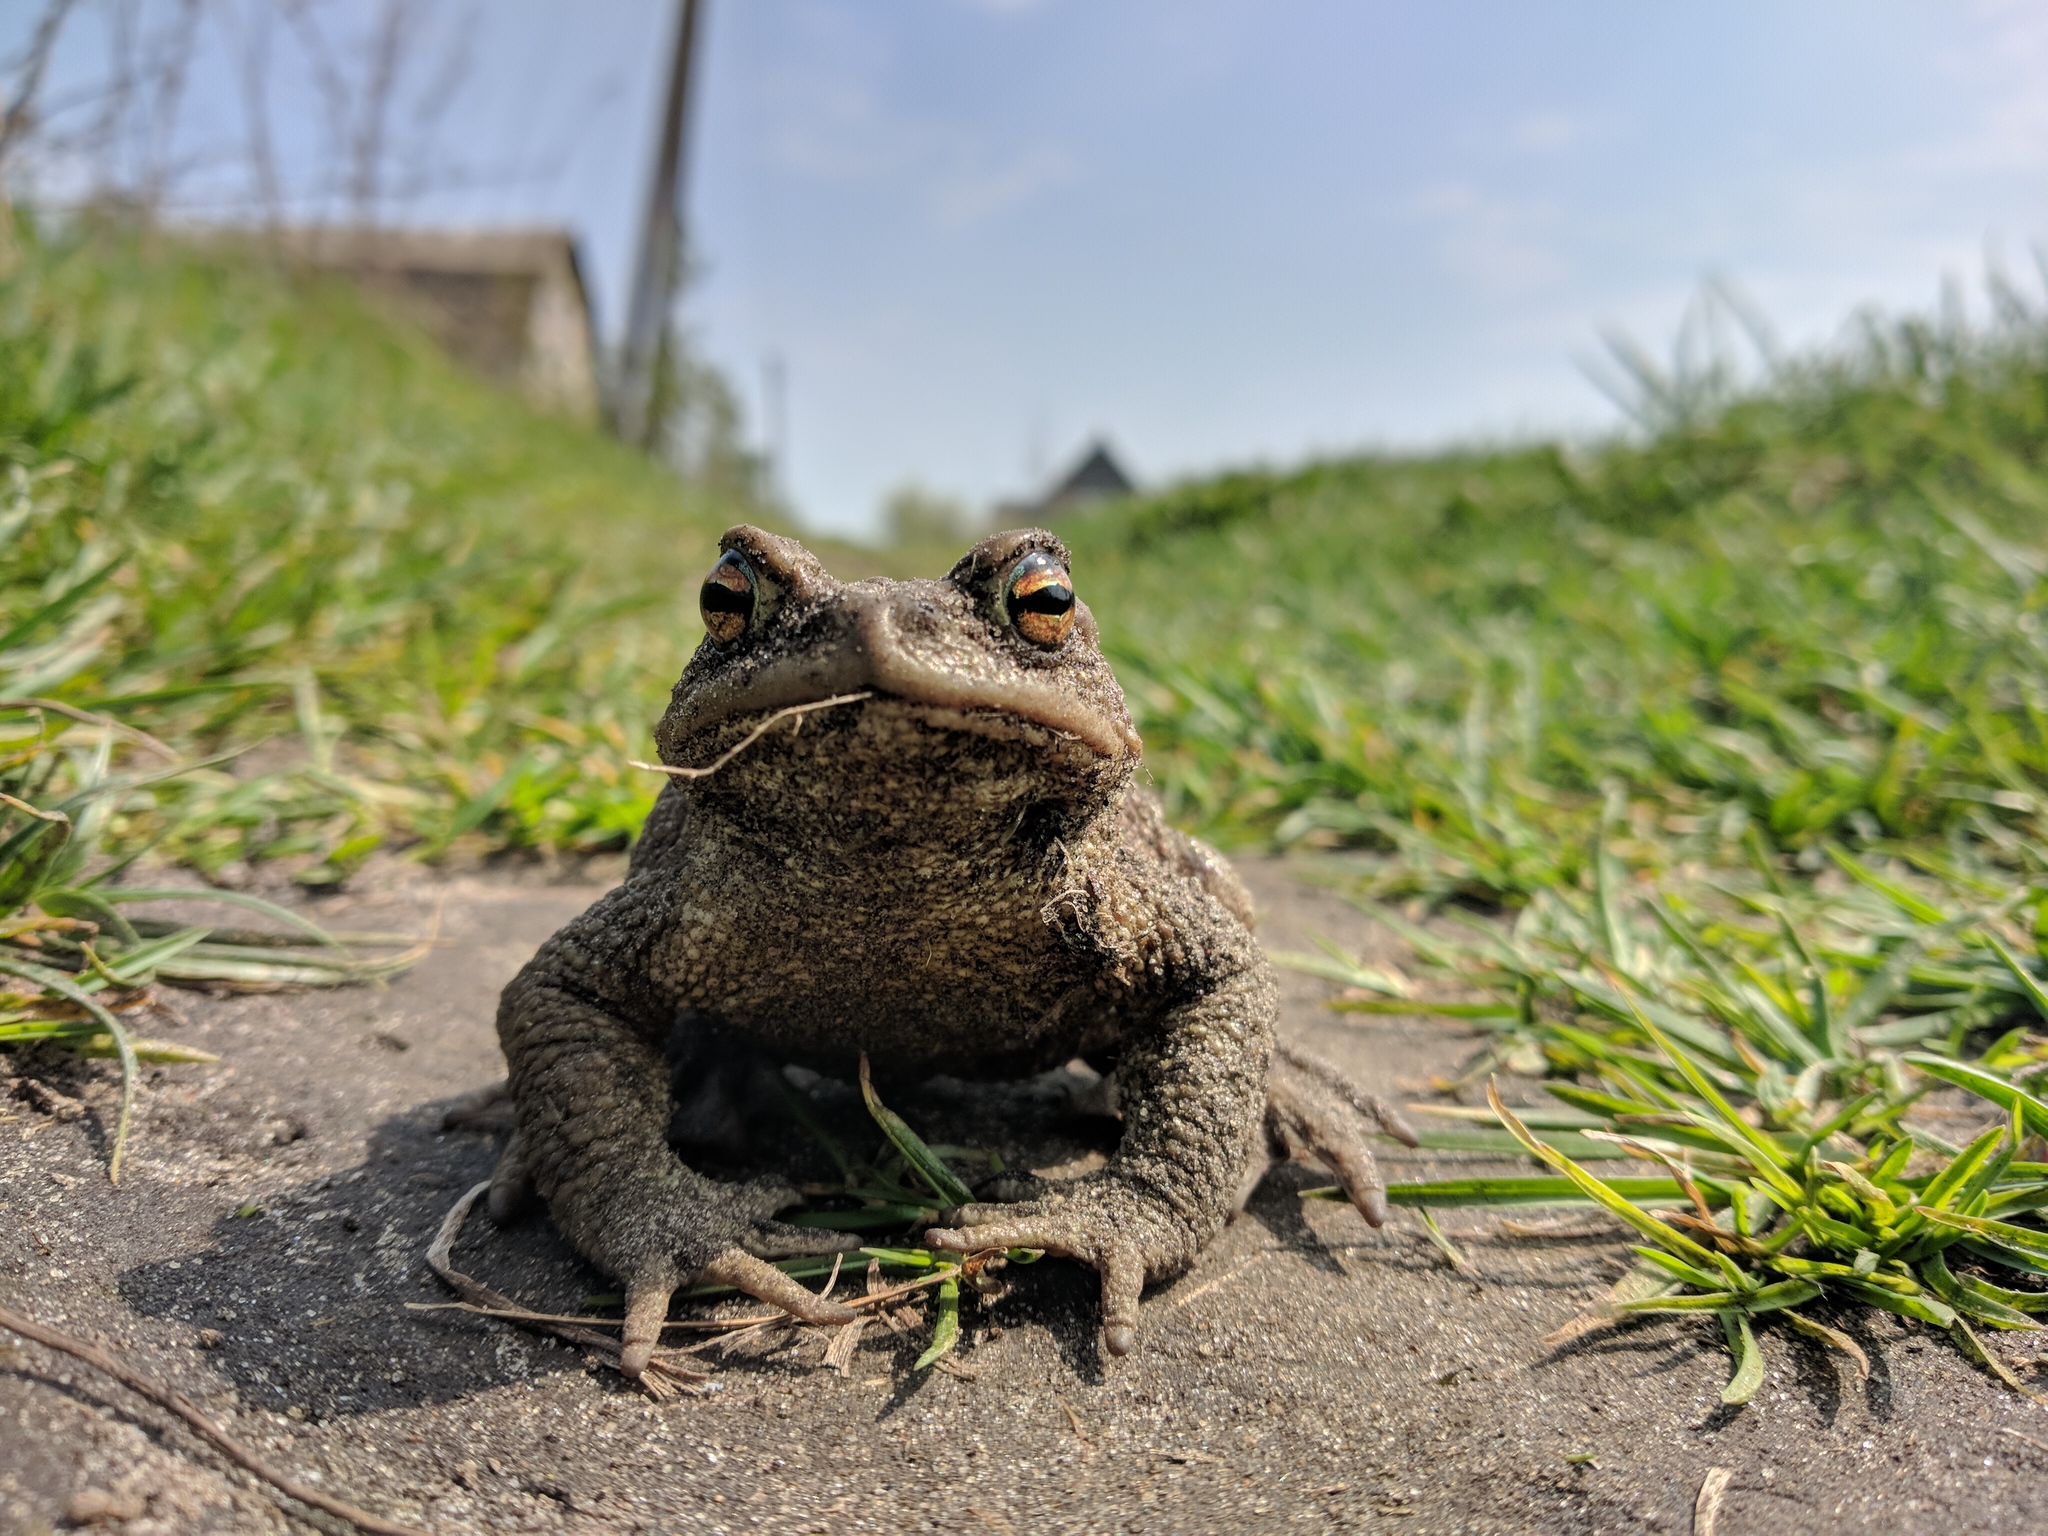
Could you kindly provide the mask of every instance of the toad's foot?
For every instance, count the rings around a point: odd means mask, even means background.
[[[1289,1046],[1276,1044],[1269,1071],[1266,1128],[1274,1153],[1297,1158],[1311,1155],[1337,1176],[1351,1202],[1372,1226],[1382,1225],[1388,1212],[1384,1189],[1368,1138],[1378,1130],[1413,1148],[1419,1144],[1414,1132],[1391,1104],[1364,1093],[1334,1067]]]
[[[1018,1204],[971,1204],[950,1213],[957,1226],[928,1230],[925,1240],[933,1246],[964,1253],[999,1248],[1030,1248],[1077,1260],[1097,1269],[1101,1278],[1104,1344],[1109,1354],[1122,1357],[1134,1349],[1140,1295],[1146,1283],[1179,1274],[1194,1258],[1198,1240],[1163,1200],[1114,1174],[1101,1173],[1071,1182],[1042,1198]]]
[[[451,1104],[443,1114],[440,1129],[444,1131],[467,1128],[502,1129],[514,1123],[509,1081],[501,1079],[495,1083],[462,1096]]]
[[[805,1323],[835,1325],[851,1321],[859,1314],[806,1288],[790,1275],[737,1244],[723,1250],[700,1268],[695,1279],[702,1283],[729,1285],[772,1305]],[[677,1279],[651,1269],[628,1281],[620,1369],[636,1380],[651,1359],[667,1317]],[[858,1239],[815,1244],[800,1251],[810,1253],[847,1251]],[[810,1234],[810,1236],[843,1240],[844,1234]]]
[[[604,1219],[612,1240],[599,1245],[618,1255],[604,1264],[625,1281],[625,1314],[620,1365],[626,1376],[637,1378],[647,1365],[660,1338],[674,1290],[695,1281],[732,1286],[811,1324],[837,1324],[851,1321],[857,1314],[809,1289],[767,1260],[843,1252],[860,1246],[856,1235],[791,1226],[772,1219],[775,1212],[797,1202],[799,1196],[791,1187],[769,1179],[736,1186],[694,1176],[681,1187],[663,1190],[659,1199],[638,1202],[616,1195],[605,1203]]]
[[[701,1195],[685,1197],[681,1211],[664,1199],[650,1219],[638,1220],[612,1200],[607,1219],[630,1231],[694,1233],[696,1241],[679,1237],[684,1252],[711,1253],[696,1266],[645,1241],[629,1244],[638,1257],[627,1265],[626,1315],[621,1369],[636,1379],[646,1366],[660,1335],[674,1291],[694,1268],[697,1281],[732,1286],[810,1323],[831,1324],[850,1321],[854,1313],[819,1296],[764,1260],[849,1251],[859,1246],[858,1236],[792,1226],[771,1219],[776,1212],[800,1201],[798,1192],[773,1180],[735,1187],[700,1178]],[[522,1135],[515,1130],[493,1174],[489,1196],[490,1214],[501,1226],[515,1218],[532,1194],[533,1176]]]

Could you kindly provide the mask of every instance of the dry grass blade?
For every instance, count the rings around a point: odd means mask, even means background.
[[[517,1307],[505,1308],[492,1307],[465,1301],[440,1303],[404,1302],[405,1310],[416,1312],[458,1311],[512,1322],[541,1324],[562,1323],[589,1327],[622,1328],[625,1319],[598,1317],[586,1314],[550,1314]],[[724,1319],[668,1319],[662,1323],[663,1331],[672,1330],[725,1333],[788,1320],[787,1314],[775,1313]]]
[[[97,725],[125,739],[147,747],[172,763],[179,761],[181,756],[172,748],[152,735],[108,715],[84,709],[59,701],[46,698],[0,698],[0,711],[45,711],[58,714],[83,724]]]
[[[1518,1240],[1573,1241],[1614,1236],[1619,1229],[1610,1221],[1560,1217],[1544,1221],[1526,1222],[1504,1217],[1495,1222],[1495,1231],[1501,1236]]]
[[[1428,1207],[1419,1207],[1415,1213],[1426,1237],[1457,1273],[1468,1275],[1476,1273],[1475,1269],[1451,1240],[1441,1229]]]
[[[822,1300],[830,1300],[838,1282],[844,1259],[843,1252],[833,1254],[832,1268],[818,1294]]]
[[[10,794],[0,792],[0,804],[4,804],[39,820],[56,825],[70,825],[70,818],[61,811],[48,811],[42,810]]]
[[[864,1317],[858,1317],[854,1321],[841,1325],[835,1332],[824,1357],[824,1364],[844,1376],[850,1373],[855,1353],[868,1320]]]
[[[1952,1324],[1951,1331],[1966,1355],[1989,1371],[2002,1383],[2019,1395],[2041,1406],[2048,1406],[2048,1397],[2033,1391],[2025,1385],[1995,1353],[1988,1349],[1964,1319],[1958,1315]]]
[[[1612,1326],[1630,1315],[1604,1306],[1578,1314],[1557,1328],[1541,1336],[1539,1342],[1547,1347],[1556,1348],[1605,1327]]]
[[[782,720],[861,701],[872,696],[869,692],[863,691],[785,707],[770,714],[737,743],[707,766],[695,768],[681,767],[630,759],[628,764],[635,768],[687,780],[702,778],[715,774],[758,740]]]
[[[727,1333],[720,1338],[684,1348],[683,1353],[695,1353],[716,1347],[721,1357],[731,1356],[744,1344],[793,1329],[797,1326],[797,1320],[787,1313],[761,1319],[746,1326]]]
[[[0,1305],[0,1327],[94,1367],[142,1397],[177,1416],[235,1464],[295,1501],[324,1511],[378,1536],[426,1536],[418,1528],[379,1516],[304,1484],[262,1460],[174,1389],[165,1387],[94,1345]]]
[[[1599,1304],[1576,1316],[1543,1337],[1540,1342],[1550,1347],[1556,1347],[1600,1328],[1617,1323],[1631,1315],[1621,1310],[1623,1304],[1665,1294],[1674,1288],[1668,1278],[1652,1270],[1647,1265],[1639,1264],[1627,1271],[1617,1280]]]
[[[1223,1274],[1206,1281],[1183,1294],[1175,1295],[1168,1305],[1177,1308],[1184,1307],[1231,1282],[1260,1259],[1263,1254],[1274,1250],[1267,1249],[1247,1256]]]
[[[943,1283],[947,1279],[957,1277],[959,1270],[949,1266],[927,1276],[842,1302],[841,1305],[857,1310],[873,1307],[882,1307],[902,1296]]]
[[[1808,1318],[1793,1309],[1782,1309],[1779,1315],[1797,1331],[1815,1339],[1851,1357],[1855,1363],[1859,1380],[1868,1378],[1871,1370],[1870,1361],[1865,1351],[1846,1333]]]
[[[1696,1499],[1693,1518],[1693,1536],[1716,1536],[1722,1501],[1733,1475],[1729,1468],[1715,1467],[1709,1469],[1704,1477]]]
[[[108,1033],[121,1061],[121,1095],[116,1129],[108,1164],[108,1182],[118,1185],[132,1118],[135,1085],[139,1069],[131,1036],[113,1013],[66,975],[43,966],[0,958],[0,974],[11,974],[33,983],[87,1011]]]

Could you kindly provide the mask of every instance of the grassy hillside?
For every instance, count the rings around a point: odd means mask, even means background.
[[[1862,349],[1789,368],[1766,391],[1628,443],[1374,458],[1204,481],[1063,524],[1146,734],[1151,769],[1180,818],[1226,840],[1367,844],[1391,851],[1390,887],[1510,901],[1579,877],[1602,817],[1621,856],[1651,866],[1740,864],[1755,841],[1815,865],[1824,842],[1909,846],[1923,862],[1956,850],[2032,870],[2048,748],[2038,575],[2048,563],[2048,325],[2011,307],[1997,334],[1966,336],[1909,324],[1870,332]],[[195,754],[270,744],[203,774],[133,820],[203,867],[248,858],[330,858],[308,878],[339,877],[375,843],[616,845],[638,824],[654,784],[623,768],[698,632],[692,589],[721,525],[747,515],[593,433],[530,412],[331,284],[112,241],[29,240],[0,283],[0,456],[10,480],[0,559],[0,687],[105,708]]]
[[[1232,838],[1365,842],[1403,855],[1395,884],[1511,901],[1579,874],[1605,806],[1625,856],[1651,865],[1744,863],[1753,837],[1816,868],[1822,843],[1907,844],[1928,859],[1956,841],[2018,870],[2042,868],[2040,795],[2048,779],[2048,666],[2041,622],[2048,554],[2048,325],[2018,314],[1994,336],[1957,336],[1910,325],[1870,333],[1862,350],[1788,369],[1769,391],[1635,442],[1576,452],[1553,447],[1316,465],[1292,474],[1240,474],[1097,513],[1069,532],[1125,682],[1139,704],[1152,768],[1179,816]]]
[[[724,505],[598,434],[540,415],[456,370],[423,339],[367,310],[344,284],[286,276],[253,262],[144,251],[126,240],[30,240],[0,282],[0,461],[8,478],[0,560],[0,689],[110,711],[194,754],[288,738],[195,778],[135,823],[204,867],[239,859],[336,855],[314,878],[340,875],[382,838],[442,845],[455,836],[586,846],[623,842],[650,804],[653,784],[621,766],[698,633],[693,590],[721,527],[752,509]]]
[[[2009,303],[1996,334],[1971,336],[1909,324],[1869,331],[1860,349],[1788,369],[1749,400],[1667,416],[1642,442],[1325,464],[1288,475],[1238,475],[1099,513],[1072,531],[1081,575],[1142,718],[1151,768],[1180,816],[1236,837],[1374,844],[1390,857],[1353,891],[1514,908],[1513,919],[1423,929],[1376,905],[1413,951],[1398,973],[1332,955],[1290,961],[1350,984],[1335,1006],[1364,1013],[1443,1014],[1482,1039],[1457,1087],[1491,1102],[1418,1106],[1425,1146],[1535,1158],[1547,1175],[1442,1179],[1390,1189],[1390,1200],[1419,1208],[1569,1202],[1601,1206],[1641,1239],[1636,1264],[1574,1330],[1649,1312],[1716,1316],[1733,1361],[1723,1403],[1748,1403],[1767,1377],[1762,1335],[1781,1323],[1869,1368],[1862,1345],[1804,1307],[1881,1308],[1939,1329],[2013,1391],[2033,1395],[1993,1336],[2039,1326],[2048,1200],[2048,859],[2040,810],[2048,779],[2048,667],[2041,627],[2048,566],[2048,322]],[[1493,1095],[1501,1071],[1546,1079],[1517,1113]],[[1628,1179],[1595,1177],[1626,1152]],[[1924,1104],[1940,1088],[1975,1103]]]

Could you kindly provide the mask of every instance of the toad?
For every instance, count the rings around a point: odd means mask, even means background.
[[[850,1078],[864,1053],[880,1080],[1019,1079],[1079,1059],[1111,1074],[1122,1133],[1105,1167],[1071,1180],[1010,1179],[997,1200],[952,1209],[925,1239],[943,1249],[1032,1248],[1072,1258],[1099,1271],[1104,1347],[1115,1356],[1134,1348],[1141,1290],[1186,1268],[1278,1152],[1321,1159],[1370,1223],[1386,1211],[1367,1137],[1399,1122],[1329,1067],[1275,1044],[1276,982],[1252,931],[1247,891],[1217,852],[1168,825],[1156,796],[1136,781],[1141,744],[1059,539],[1039,529],[1000,533],[972,547],[942,579],[836,581],[800,543],[742,525],[729,531],[699,597],[705,633],[654,733],[669,779],[633,852],[625,881],[548,941],[503,992],[498,1019],[518,1127],[492,1179],[491,1210],[502,1221],[534,1190],[577,1250],[625,1284],[624,1370],[645,1369],[676,1287],[695,1279],[727,1283],[813,1323],[847,1321],[854,1314],[798,1284],[768,1259],[854,1247],[860,1239],[775,1220],[799,1195],[782,1180],[709,1178],[682,1155],[695,1145],[744,1152],[743,1096],[764,1061]]]

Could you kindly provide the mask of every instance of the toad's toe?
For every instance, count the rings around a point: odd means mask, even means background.
[[[1369,1138],[1381,1131],[1412,1147],[1419,1143],[1394,1106],[1362,1092],[1332,1066],[1287,1046],[1275,1048],[1268,1082],[1267,1125],[1270,1137],[1290,1155],[1309,1154],[1336,1175],[1352,1203],[1374,1227],[1384,1223],[1387,1212],[1385,1193]]]

